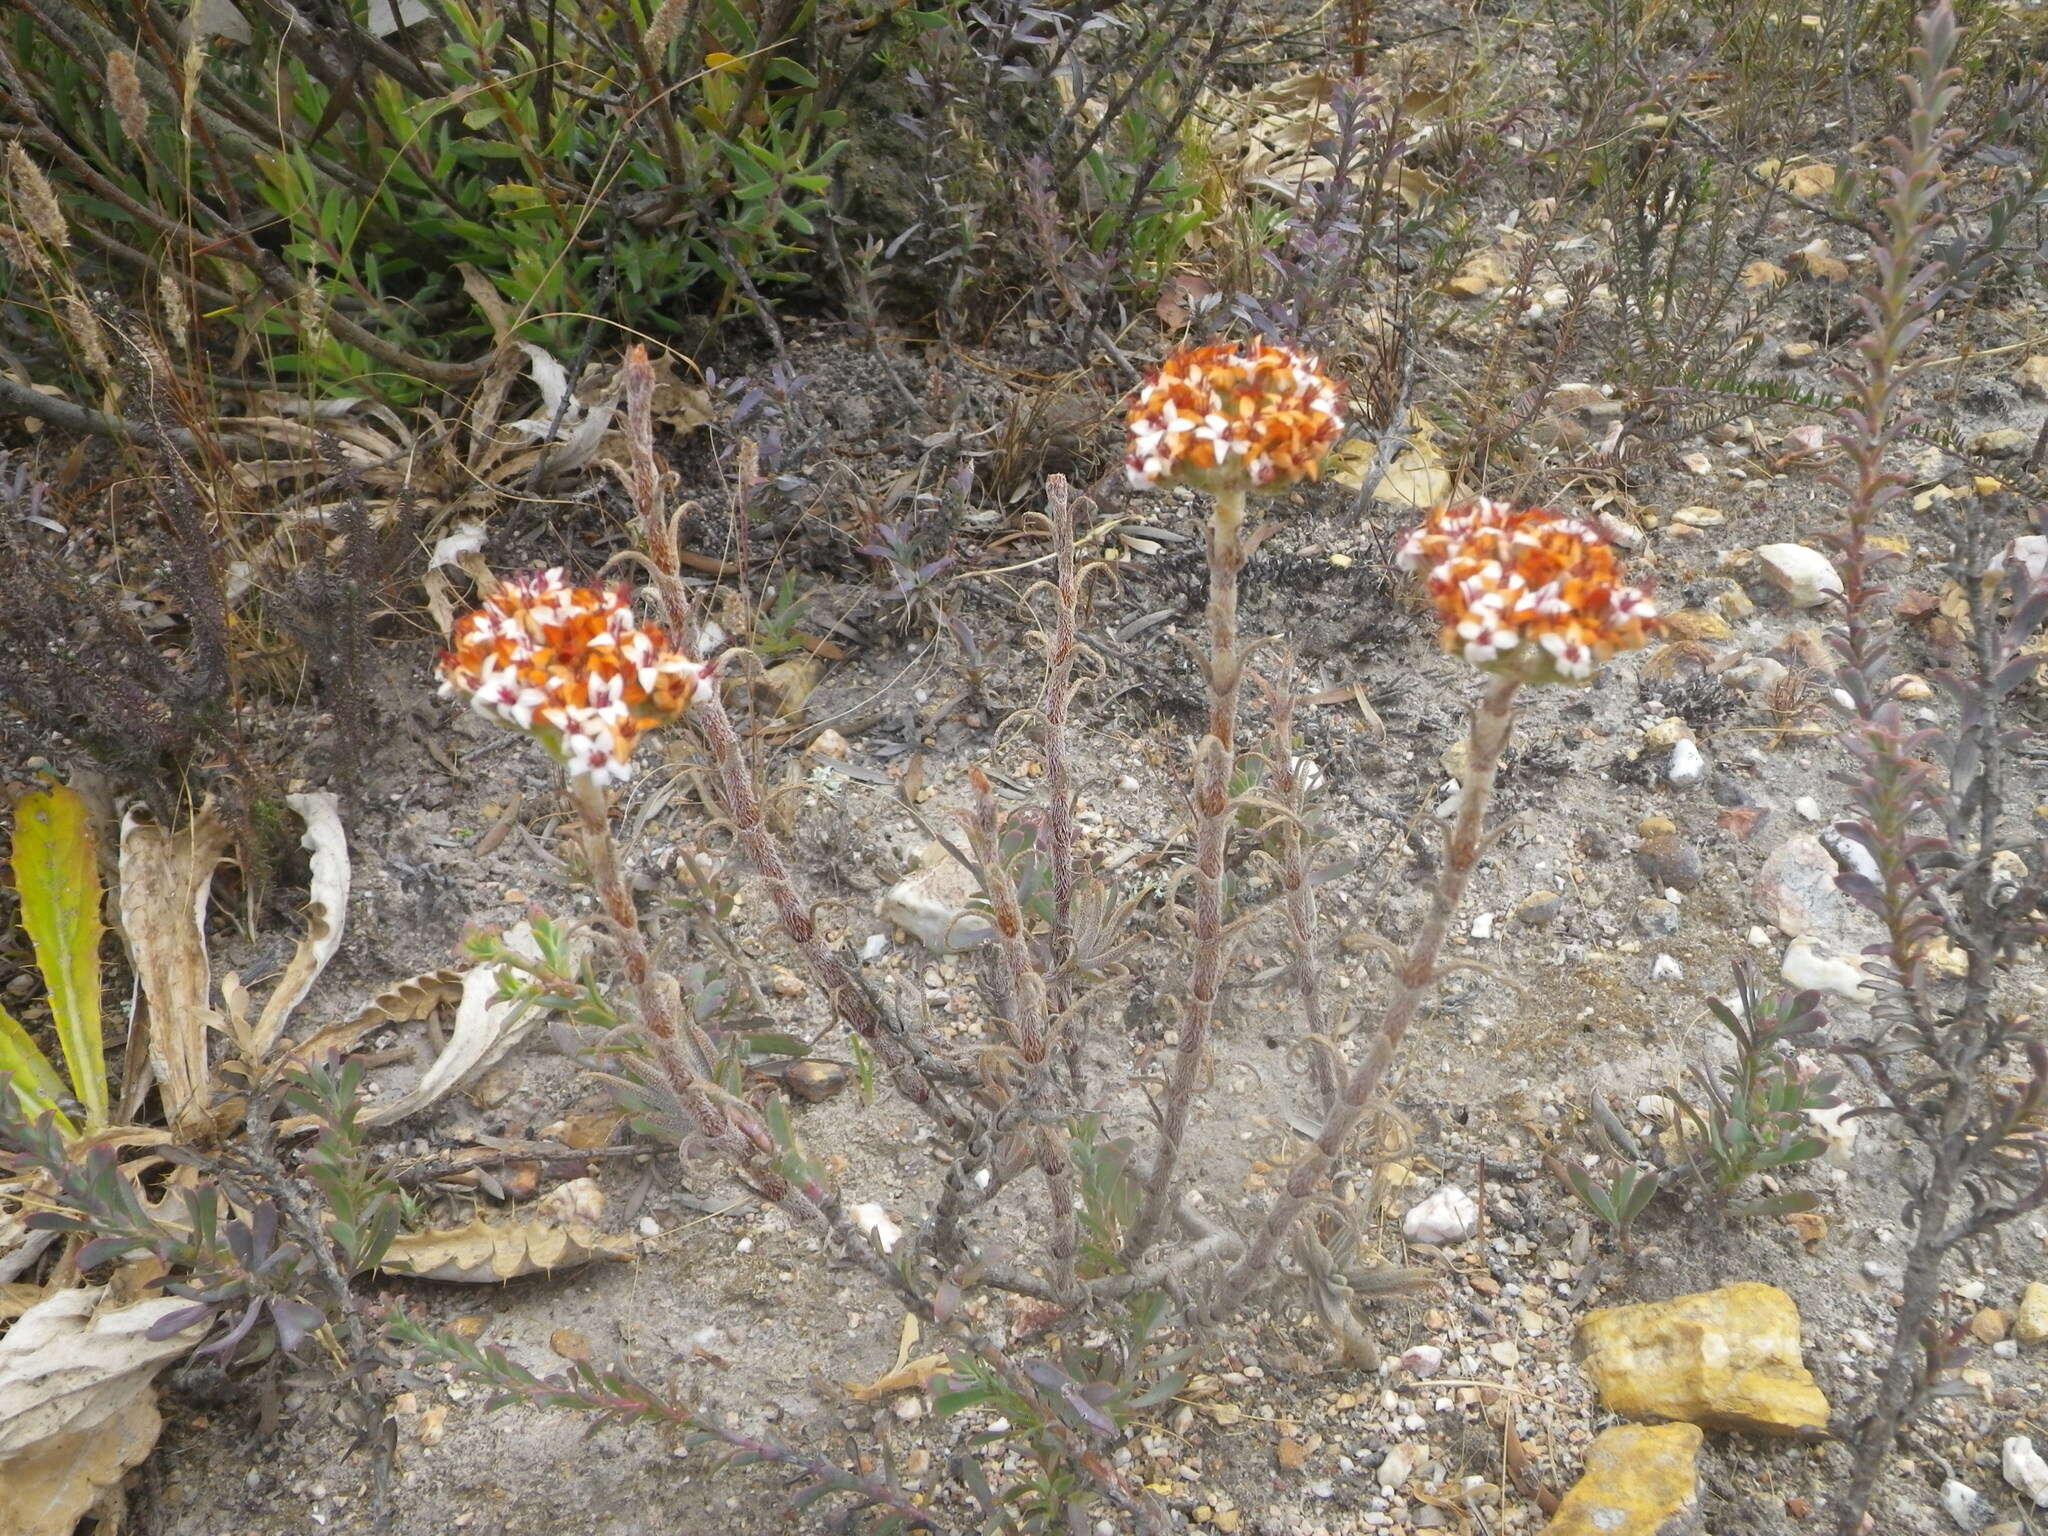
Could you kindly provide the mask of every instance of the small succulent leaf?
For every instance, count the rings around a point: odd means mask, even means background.
[[[20,1104],[22,1113],[29,1118],[48,1112],[54,1115],[68,1139],[78,1134],[76,1127],[56,1106],[66,1093],[64,1081],[18,1021],[0,1007],[0,1093],[12,1092]]]
[[[13,867],[21,902],[21,921],[33,944],[74,1095],[84,1109],[88,1129],[107,1124],[107,1075],[102,1041],[99,948],[104,929],[101,917],[102,889],[88,809],[82,796],[67,787],[57,786],[22,796],[15,804]]]

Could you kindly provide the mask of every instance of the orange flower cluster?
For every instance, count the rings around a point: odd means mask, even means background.
[[[467,697],[479,714],[539,738],[572,775],[588,776],[602,788],[629,778],[631,752],[640,733],[680,715],[710,685],[708,668],[671,648],[662,630],[638,623],[625,588],[601,590],[570,586],[562,570],[554,569],[507,579],[483,607],[464,616],[453,626],[453,648],[441,658],[442,697]]]
[[[1174,354],[1145,382],[1127,416],[1127,474],[1133,487],[1148,488],[1180,480],[1210,489],[1276,487],[1316,477],[1321,462],[1344,429],[1338,385],[1320,373],[1315,359],[1287,347],[1261,344],[1214,344]]]
[[[1656,621],[1655,607],[1643,589],[1626,585],[1610,544],[1595,524],[1542,509],[1520,510],[1484,499],[1468,505],[1434,509],[1398,550],[1397,563],[1407,571],[1425,571],[1428,592],[1443,622],[1443,644],[1481,667],[1518,676],[1527,681],[1583,681],[1616,652],[1642,647]]]

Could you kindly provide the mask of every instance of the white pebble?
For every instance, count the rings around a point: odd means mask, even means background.
[[[1673,786],[1685,787],[1697,784],[1703,779],[1706,771],[1705,761],[1697,745],[1689,739],[1681,739],[1673,746],[1666,777]]]
[[[2024,1435],[2014,1435],[2005,1439],[2002,1446],[2002,1467],[2005,1481],[2034,1502],[2037,1507],[2048,1508],[2048,1465],[2034,1447],[2030,1438]]]
[[[1471,1236],[1478,1227],[1478,1207],[1473,1197],[1455,1186],[1445,1184],[1405,1213],[1402,1225],[1403,1236],[1408,1240],[1419,1244],[1440,1245],[1461,1241]]]
[[[1803,989],[1813,989],[1852,1001],[1869,1002],[1874,995],[1867,984],[1859,960],[1809,935],[1793,940],[1781,964],[1781,977],[1788,985]]]
[[[1831,561],[1818,551],[1797,544],[1772,544],[1759,547],[1756,554],[1766,576],[1782,591],[1794,606],[1802,608],[1816,607],[1843,592],[1842,582]]]

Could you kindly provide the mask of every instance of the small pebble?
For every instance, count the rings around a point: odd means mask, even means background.
[[[1680,914],[1678,906],[1664,898],[1645,898],[1637,907],[1634,920],[1637,931],[1648,937],[1665,937],[1676,933],[1680,924]]]
[[[1991,1522],[1994,1512],[1988,1501],[1974,1489],[1959,1480],[1951,1478],[1944,1483],[1940,1495],[1942,1504],[1958,1527],[1967,1532],[1980,1532]]]
[[[1403,1218],[1402,1229],[1405,1239],[1419,1244],[1441,1245],[1463,1241],[1478,1229],[1478,1207],[1473,1197],[1455,1186],[1445,1184],[1409,1210]]]

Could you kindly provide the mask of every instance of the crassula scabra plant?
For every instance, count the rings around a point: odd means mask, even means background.
[[[1263,531],[1249,525],[1255,499],[1313,481],[1345,429],[1341,389],[1312,358],[1285,346],[1214,344],[1170,357],[1134,396],[1126,420],[1127,478],[1139,490],[1191,489],[1207,497],[1206,727],[1191,751],[1195,852],[1186,874],[1185,961],[1171,1062],[1150,1093],[1150,1135],[1115,1132],[1118,1082],[1090,1083],[1080,1047],[1092,1008],[1137,942],[1136,899],[1112,887],[1085,847],[1067,733],[1072,697],[1086,684],[1082,613],[1089,568],[1077,558],[1079,501],[1057,476],[1047,486],[1052,577],[1032,590],[1047,681],[1026,721],[1044,751],[1046,800],[1028,813],[998,805],[989,775],[972,768],[960,824],[995,939],[986,952],[987,1014],[976,1039],[944,1038],[890,1004],[818,930],[780,841],[764,820],[755,768],[728,713],[722,685],[752,661],[740,650],[694,659],[633,615],[630,594],[573,586],[559,571],[516,579],[457,624],[442,683],[495,721],[535,735],[561,767],[654,1073],[697,1152],[717,1154],[739,1180],[798,1224],[819,1227],[949,1343],[958,1390],[939,1392],[940,1403],[999,1403],[1009,1421],[1043,1426],[1030,1445],[1038,1470],[997,1502],[1046,1512],[1045,1488],[1073,1488],[1072,1509],[1123,1511],[1142,1532],[1168,1529],[1164,1506],[1100,1453],[1100,1436],[1123,1432],[1117,1404],[1150,1401],[1149,1388],[1078,1407],[1061,1366],[1080,1327],[1120,1340],[1132,1379],[1169,1368],[1151,1344],[1165,1315],[1185,1326],[1228,1319],[1287,1268],[1310,1284],[1313,1307],[1350,1346],[1364,1336],[1347,1314],[1372,1293],[1365,1232],[1322,1215],[1358,1128],[1383,1097],[1398,1048],[1430,991],[1450,921],[1485,845],[1484,819],[1520,687],[1586,683],[1610,657],[1646,642],[1656,613],[1595,527],[1573,517],[1485,502],[1438,510],[1402,545],[1400,564],[1423,577],[1448,648],[1491,676],[1473,720],[1464,785],[1431,904],[1386,990],[1378,1023],[1345,1045],[1330,1036],[1314,981],[1314,911],[1303,820],[1313,772],[1294,752],[1283,662],[1265,752],[1276,757],[1286,918],[1315,1083],[1317,1134],[1268,1206],[1229,1218],[1190,1196],[1183,1147],[1203,1102],[1218,1001],[1245,918],[1227,911],[1229,842],[1253,777],[1240,759],[1240,700],[1249,652],[1239,638],[1238,581]],[[686,1010],[642,928],[612,846],[610,792],[628,779],[637,738],[673,721],[710,759],[704,783],[791,946],[841,1023],[861,1038],[904,1099],[923,1113],[946,1165],[932,1208],[887,1251],[859,1228],[785,1112],[725,1093],[713,1043]],[[625,372],[630,474],[645,564],[672,636],[698,632],[692,599],[677,568],[664,469],[653,455],[642,357]],[[969,1296],[993,1289],[1033,1304],[1043,1346],[983,1334]],[[1039,1228],[1022,1265],[985,1220],[996,1208],[1023,1209]]]

